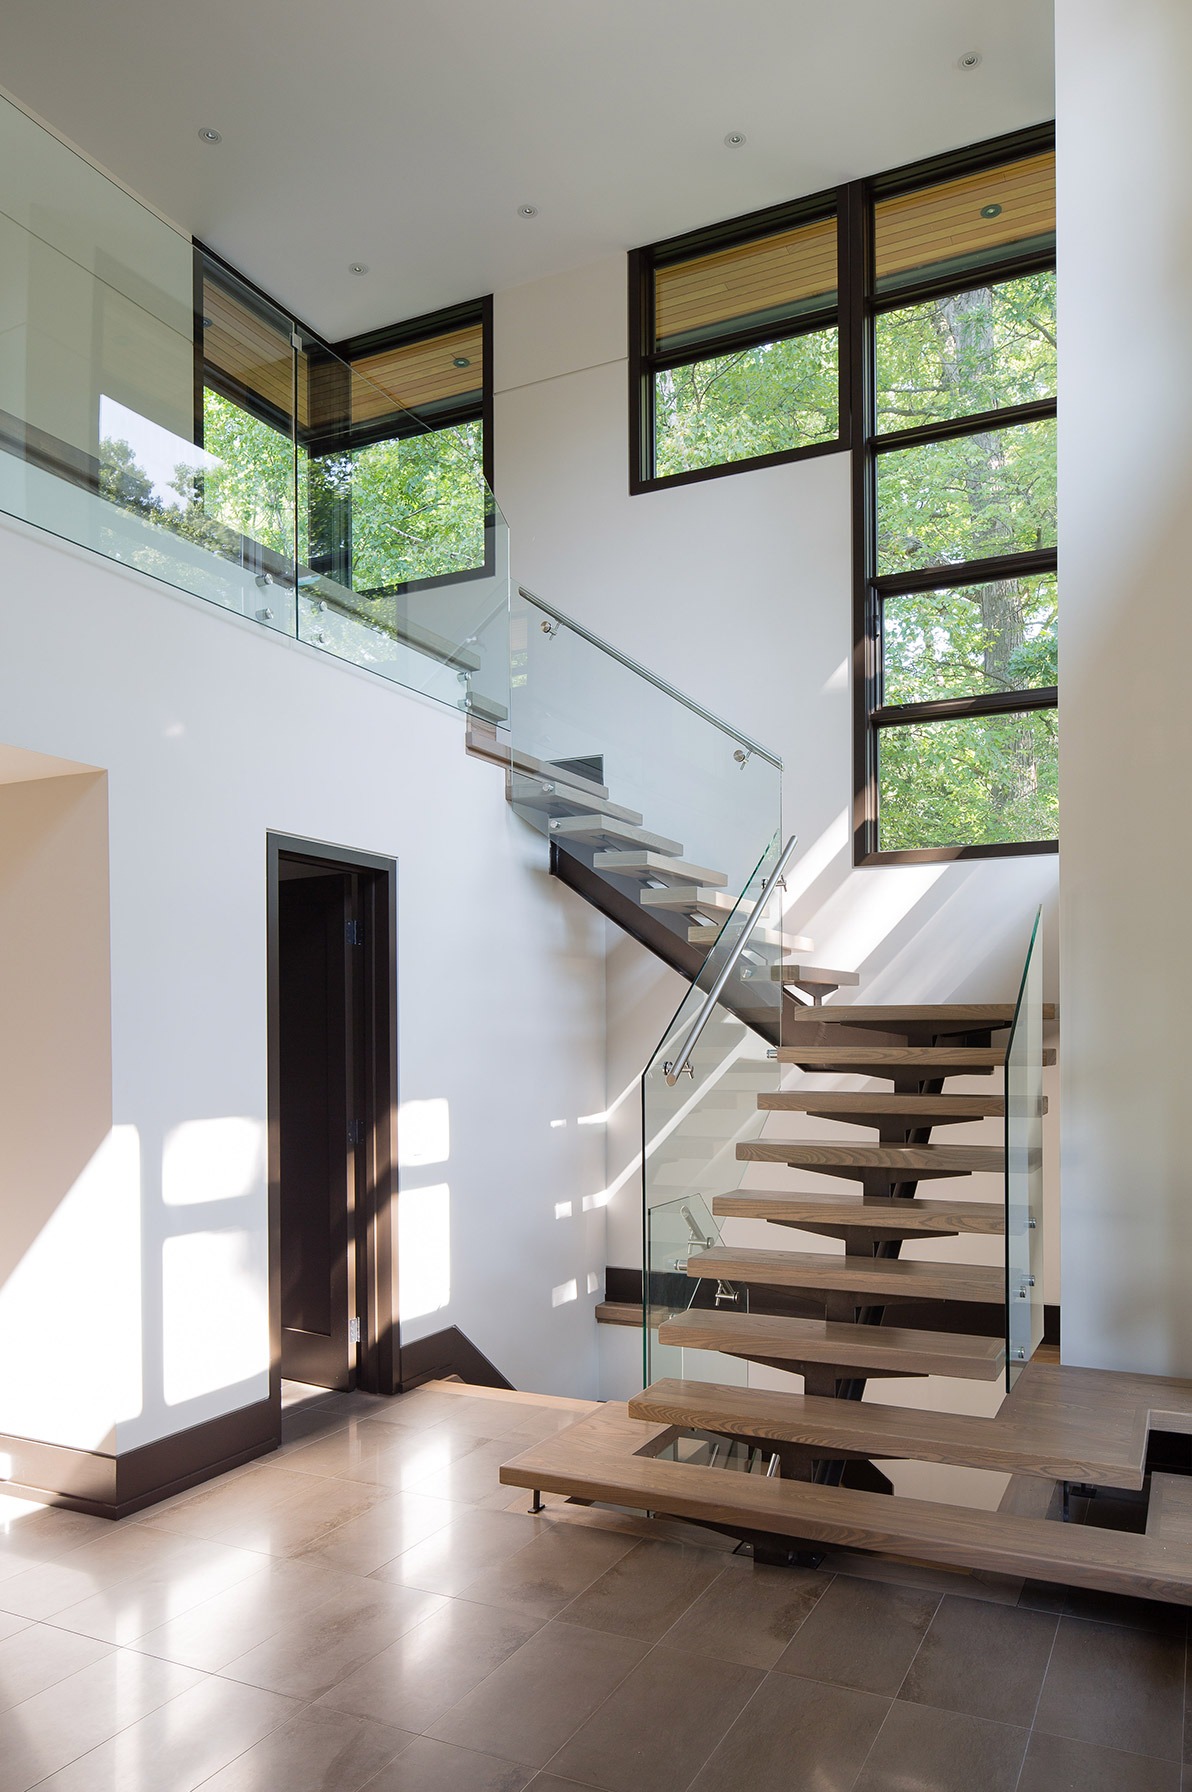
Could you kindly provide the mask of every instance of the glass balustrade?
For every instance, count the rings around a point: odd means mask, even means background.
[[[698,1275],[700,1253],[723,1243],[719,1203],[758,1181],[759,1167],[738,1158],[737,1147],[759,1138],[767,1116],[758,1106],[758,1096],[779,1089],[779,1067],[773,1052],[780,1041],[784,1000],[781,985],[771,974],[780,947],[754,951],[753,940],[763,933],[777,941],[782,935],[782,855],[775,835],[648,1064],[641,1082],[643,1141],[643,1355],[645,1382],[670,1377],[742,1385],[749,1369],[742,1359],[716,1351],[699,1331],[700,1312],[748,1312],[748,1289],[712,1267]],[[750,1221],[729,1220],[738,1229]]]
[[[434,430],[248,285],[6,100],[0,103],[0,511],[444,703],[502,723],[508,711],[508,546],[506,526],[480,471],[479,424]]]
[[[606,897],[616,918],[689,976],[696,974],[780,823],[781,765],[775,757],[542,600],[521,589],[511,598],[510,796],[515,809],[586,873],[586,891]]]
[[[1005,1069],[1005,1237],[1007,1280],[1006,1325],[1007,1340],[1007,1387],[1011,1387],[1042,1341],[1044,1326],[1043,1247],[1043,968],[1041,910],[1034,917],[1007,1053]]]

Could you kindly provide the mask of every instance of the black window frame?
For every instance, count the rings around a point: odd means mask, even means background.
[[[636,495],[844,451],[850,446],[852,412],[846,351],[845,312],[849,288],[848,247],[843,206],[848,189],[834,188],[632,250],[628,258],[629,316],[629,492]],[[832,326],[838,330],[839,406],[837,435],[830,440],[665,475],[655,473],[655,380],[658,373],[712,358],[719,353],[792,339]],[[787,231],[834,216],[837,224],[837,287],[835,304],[801,314],[786,324],[775,322],[722,332],[701,343],[688,343],[672,351],[658,352],[655,345],[655,272],[660,268]]]
[[[292,440],[313,458],[398,439],[408,439],[465,422],[480,421],[482,430],[481,469],[490,493],[493,488],[493,298],[490,294],[332,344],[234,266],[196,238],[193,242],[194,332],[194,441],[201,448],[204,437],[204,389],[213,390],[244,411]],[[310,365],[345,363],[349,367],[364,356],[426,340],[471,325],[481,325],[482,360],[479,396],[442,400],[429,405],[402,408],[403,412],[354,427],[338,427],[321,436],[228,375],[204,356],[203,285],[207,269],[217,278],[223,275],[244,305],[257,311],[269,327],[288,322],[291,346],[306,356]],[[397,582],[370,596],[393,596],[490,577],[496,565],[494,535],[496,520],[492,503],[485,503],[483,562],[460,570]],[[312,566],[350,585],[350,513],[340,516],[323,553],[312,553]],[[261,550],[263,565],[272,559],[267,550]]]
[[[1059,838],[1018,842],[992,842],[936,847],[885,849],[880,848],[878,760],[881,731],[897,725],[1058,708],[1058,686],[897,705],[882,702],[882,604],[885,597],[980,584],[992,577],[1028,577],[1057,571],[1056,548],[881,575],[877,571],[877,470],[882,454],[934,441],[1056,417],[1056,400],[1036,401],[903,430],[877,432],[874,323],[878,315],[987,283],[992,285],[1056,267],[1055,248],[1026,247],[1020,255],[998,254],[916,279],[904,279],[879,294],[874,277],[874,208],[881,200],[1055,150],[1054,124],[1045,124],[850,184],[846,201],[853,286],[847,356],[851,366],[853,477],[853,660],[854,744],[853,855],[856,866],[944,862],[1058,852]]]

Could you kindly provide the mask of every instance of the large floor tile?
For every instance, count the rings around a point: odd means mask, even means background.
[[[626,1636],[650,1643],[659,1640],[720,1573],[724,1565],[717,1553],[679,1544],[641,1542],[572,1602],[561,1615],[567,1623]]]
[[[541,1626],[537,1618],[511,1609],[451,1600],[332,1687],[320,1702],[417,1733],[427,1729],[528,1641]]]
[[[264,1566],[250,1578],[136,1639],[136,1649],[214,1673],[257,1645],[303,1621],[306,1615],[341,1593],[352,1579],[310,1558],[261,1558]]]
[[[368,1792],[521,1792],[532,1776],[532,1770],[502,1758],[420,1736],[369,1784]]]
[[[502,1488],[499,1478],[499,1468],[516,1453],[518,1448],[500,1440],[474,1443],[468,1449],[457,1452],[451,1459],[438,1464],[425,1475],[414,1474],[403,1483],[416,1491],[441,1499],[470,1504],[508,1500],[509,1489]],[[445,1428],[439,1427],[425,1435],[426,1445],[438,1438]]]
[[[72,1632],[40,1624],[29,1624],[0,1643],[0,1710],[6,1710],[67,1678],[110,1652],[110,1645]]]
[[[647,1786],[654,1792],[683,1792],[763,1681],[760,1670],[706,1656],[690,1655],[659,1645],[650,1651],[551,1761],[552,1772],[613,1792],[636,1792]]]
[[[175,1571],[182,1573],[203,1556],[203,1548],[190,1539],[153,1531],[137,1525],[89,1541],[55,1561],[37,1565],[0,1582],[0,1609],[27,1618],[45,1619],[119,1584],[143,1575],[159,1575],[168,1580]]]
[[[898,1695],[903,1699],[1018,1726],[1031,1726],[1059,1620],[1055,1615],[947,1596],[941,1602]]]
[[[496,1564],[512,1556],[535,1540],[546,1522],[521,1513],[479,1512],[457,1508],[450,1522],[376,1571],[375,1579],[399,1583],[449,1595],[457,1595],[478,1576]]]
[[[844,1792],[853,1784],[889,1708],[889,1701],[870,1694],[770,1673],[692,1783],[692,1792],[814,1792]],[[926,1792],[910,1781],[905,1792]]]
[[[916,1589],[836,1576],[776,1664],[780,1671],[889,1696],[896,1695],[940,1602],[936,1596]]]
[[[291,1556],[319,1545],[339,1527],[385,1497],[385,1489],[375,1484],[295,1473],[278,1464],[257,1470],[222,1488],[215,1482],[208,1490],[184,1504],[146,1522],[158,1530],[203,1537],[276,1556]]]
[[[367,1576],[445,1527],[457,1513],[451,1503],[412,1492],[399,1492],[383,1498],[298,1553],[298,1560],[321,1564],[351,1575]]]
[[[1037,1731],[1031,1736],[1021,1777],[1016,1792],[1180,1792],[1180,1768],[1177,1763],[1098,1747],[1081,1741],[1047,1735]]]
[[[547,1528],[514,1555],[479,1575],[462,1589],[462,1598],[480,1603],[510,1606],[546,1620],[561,1610],[633,1548],[635,1539],[592,1528],[561,1525]]]
[[[221,1593],[259,1574],[267,1559],[259,1553],[195,1538],[179,1549],[79,1601],[53,1613],[53,1624],[115,1644],[129,1643]]]
[[[0,1714],[0,1792],[23,1792],[92,1750],[160,1706],[187,1692],[202,1679],[195,1671],[125,1650],[109,1650],[103,1657]]]
[[[478,1447],[491,1447],[489,1439],[445,1425],[424,1430],[395,1427],[373,1418],[351,1424],[292,1452],[286,1456],[286,1472],[375,1484],[387,1489],[415,1486],[442,1473],[456,1457],[464,1456]]]
[[[545,1766],[641,1658],[644,1645],[626,1638],[555,1622],[547,1625],[431,1727],[434,1737],[535,1767]]]
[[[265,1736],[297,1714],[293,1702],[266,1691],[207,1676],[195,1686],[124,1729],[39,1785],[38,1792],[191,1792]]]
[[[892,1707],[855,1784],[855,1792],[962,1792],[1015,1792],[1029,1734],[1028,1730],[956,1713],[897,1701]]]
[[[414,1740],[409,1735],[371,1721],[320,1707],[306,1707],[203,1782],[204,1792],[357,1792]]]
[[[1157,1630],[1165,1633],[1183,1636],[1187,1628],[1188,1611],[1186,1606],[1163,1601],[1140,1598],[1083,1588],[1067,1588],[1063,1615],[1101,1622],[1121,1624],[1131,1628]]]
[[[219,1671],[228,1678],[300,1699],[314,1700],[439,1608],[443,1602],[441,1596],[407,1588],[363,1580],[347,1582],[329,1599],[305,1614],[299,1623],[232,1659]]]
[[[759,1567],[736,1558],[679,1618],[664,1639],[667,1646],[767,1669],[773,1667],[830,1582],[828,1578],[808,1569]]]
[[[1038,1730],[1128,1752],[1178,1761],[1182,1748],[1184,1676],[1184,1641],[1163,1633],[1068,1618],[1061,1618],[1035,1721]]]

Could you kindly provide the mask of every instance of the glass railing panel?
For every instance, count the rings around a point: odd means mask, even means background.
[[[508,547],[506,526],[483,478],[480,422],[433,429],[295,325],[289,314],[183,236],[9,102],[0,101],[0,508],[9,515],[456,707],[501,723],[508,715]]]
[[[1043,1120],[1043,968],[1041,910],[1034,919],[1008,1047],[1005,1071],[1005,1232],[1007,1275],[1007,1387],[1011,1387],[1042,1341],[1044,1329],[1042,1124]]]
[[[439,700],[502,724],[508,716],[508,528],[482,476],[480,425],[430,429],[347,363],[310,338],[301,338],[298,367],[300,517],[298,627],[300,639]]]
[[[691,1276],[687,1263],[706,1244],[721,1243],[723,1229],[750,1223],[723,1219],[716,1211],[716,1198],[733,1194],[758,1176],[754,1167],[738,1158],[737,1147],[760,1137],[767,1116],[758,1107],[758,1096],[779,1087],[779,1067],[773,1054],[780,1035],[782,995],[767,966],[750,965],[748,928],[782,934],[782,890],[776,871],[781,861],[776,836],[752,875],[704,966],[669,1025],[642,1077],[643,1171],[643,1359],[646,1382],[668,1376],[743,1385],[749,1372],[743,1359],[720,1352],[678,1346],[664,1336],[667,1319],[690,1307],[747,1312],[748,1290],[714,1276]],[[682,1278],[672,1265],[682,1256]]]
[[[510,698],[511,798],[517,811],[650,919],[700,955],[705,954],[780,821],[781,765],[775,757],[525,590],[511,599],[510,646],[512,673]],[[690,870],[653,869],[642,853]]]

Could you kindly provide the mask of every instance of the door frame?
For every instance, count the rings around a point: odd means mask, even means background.
[[[280,1432],[281,1392],[280,968],[279,867],[282,856],[359,875],[357,919],[363,923],[360,1036],[364,1052],[360,1083],[364,1110],[363,1175],[358,1168],[356,1196],[356,1289],[361,1329],[356,1384],[361,1391],[390,1395],[401,1390],[401,1361],[398,1302],[397,1179],[397,860],[325,842],[268,831],[267,842],[268,1221],[270,1371],[269,1396]]]

